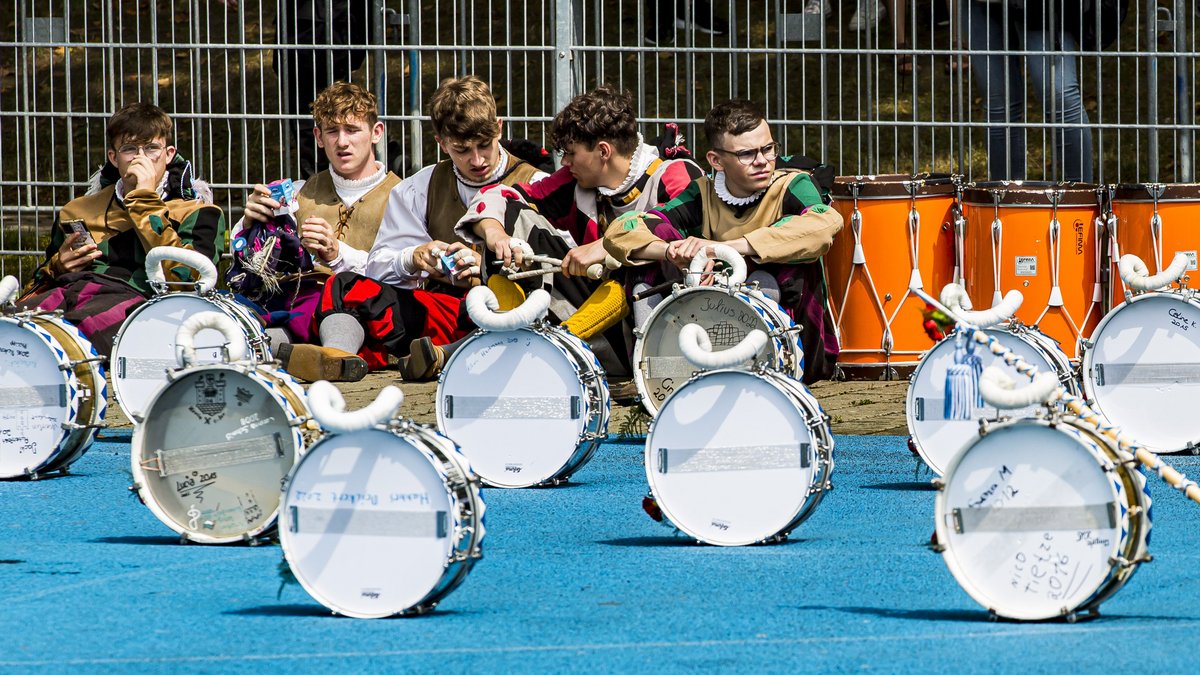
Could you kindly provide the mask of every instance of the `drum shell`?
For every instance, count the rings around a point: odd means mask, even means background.
[[[952,177],[923,174],[861,177],[838,176],[833,189],[833,207],[842,215],[846,225],[824,257],[829,297],[841,349],[837,362],[844,368],[879,366],[913,366],[934,343],[922,329],[925,302],[908,292],[916,271],[923,288],[934,293],[953,281],[956,263],[954,218],[957,211],[957,187]],[[857,239],[861,239],[861,249],[866,264],[854,264]],[[861,235],[854,234],[855,208],[861,217]]]
[[[43,471],[63,470],[82,457],[92,444],[99,429],[103,427],[107,409],[108,386],[103,361],[87,338],[73,325],[54,315],[35,316],[34,321],[54,336],[65,350],[70,361],[76,363],[73,370],[81,388],[86,392],[80,404],[75,422],[81,427],[72,431],[65,444],[63,450],[53,461],[44,467]]]
[[[1096,186],[1085,184],[1017,183],[992,182],[973,184],[964,189],[962,199],[966,224],[964,240],[964,282],[972,303],[977,308],[991,307],[997,294],[1003,295],[1011,290],[1019,290],[1025,299],[1015,315],[1021,322],[1036,327],[1059,343],[1073,360],[1080,358],[1079,341],[1091,333],[1100,320],[1104,298],[1101,286],[1097,221],[1099,214],[1099,192]],[[1062,307],[1052,306],[1055,259],[1058,263],[1058,285],[1062,298]],[[1059,224],[1059,251],[1056,259],[1051,239],[1051,223],[1055,217]],[[992,229],[997,218],[1001,224],[999,251],[994,247]],[[996,270],[992,257],[999,254],[1001,268]]]
[[[1115,307],[1124,301],[1125,286],[1116,267],[1121,255],[1133,253],[1143,261],[1151,274],[1157,274],[1170,264],[1176,253],[1189,254],[1192,261],[1187,270],[1196,271],[1197,253],[1200,249],[1200,229],[1195,227],[1195,221],[1200,215],[1200,183],[1159,185],[1139,184],[1121,184],[1114,189],[1111,202],[1111,210],[1117,224],[1115,233],[1107,233],[1117,248],[1111,261],[1109,307]],[[1151,222],[1156,213],[1162,222],[1157,244]],[[1156,201],[1151,192],[1161,188],[1162,192]],[[1155,263],[1161,260],[1161,267]]]

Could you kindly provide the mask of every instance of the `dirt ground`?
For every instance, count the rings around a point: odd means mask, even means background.
[[[903,380],[890,382],[866,381],[819,382],[810,389],[831,419],[833,433],[838,434],[875,435],[907,435],[904,406],[908,382]],[[435,401],[436,383],[400,383],[396,371],[384,371],[371,374],[360,382],[337,384],[347,400],[347,409],[356,409],[370,403],[380,389],[389,384],[398,384],[405,393],[401,414],[418,422],[436,424]],[[644,433],[648,419],[640,405],[622,405],[613,403],[609,429],[610,435]],[[110,428],[130,428],[133,424],[125,417],[112,394],[113,388],[109,387],[110,396],[107,420]]]

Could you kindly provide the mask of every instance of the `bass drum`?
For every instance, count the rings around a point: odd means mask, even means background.
[[[586,343],[561,328],[539,323],[512,331],[478,331],[457,348],[448,359],[439,378],[436,403],[438,428],[457,443],[477,474],[488,485],[512,488],[563,483],[589,460],[607,434],[610,411],[609,392],[604,370]]]
[[[56,314],[35,312],[0,317],[0,478],[26,477],[35,479],[56,471],[65,471],[91,447],[98,429],[104,426],[107,402],[107,385],[101,358],[80,330]]]
[[[945,386],[948,370],[954,363],[956,333],[951,333],[924,356],[911,377],[906,400],[906,420],[915,447],[922,460],[938,475],[942,475],[950,462],[969,441],[978,436],[979,420],[998,418],[1002,413],[998,409],[976,405],[970,420],[945,419]],[[1070,361],[1058,344],[1038,330],[1019,324],[1011,324],[1005,327],[987,328],[982,331],[1043,372],[1057,372],[1060,385],[1076,396],[1081,392]],[[1004,367],[1002,358],[992,354],[985,346],[977,345],[975,352],[982,360],[982,370],[994,365]],[[1035,405],[1003,414],[1012,417],[1031,417],[1042,407]]]
[[[763,330],[770,338],[761,351],[741,365],[748,370],[760,364],[800,380],[803,374],[803,356],[798,327],[781,306],[755,289],[745,286],[692,286],[676,285],[671,295],[657,306],[640,329],[635,331],[636,339],[633,355],[634,379],[643,405],[653,417],[664,400],[699,369],[685,359],[679,347],[679,332],[685,325],[695,323],[706,329],[713,349],[718,350],[738,344],[751,330]]]
[[[304,426],[309,419],[304,391],[288,374],[262,366],[211,364],[173,372],[169,383],[150,401],[144,422],[135,428],[132,440],[132,471],[137,493],[158,519],[186,540],[214,544],[253,540],[275,528],[282,482],[305,447]]]
[[[703,543],[726,546],[744,545],[782,539],[809,517],[831,486],[834,442],[827,419],[816,400],[798,380],[767,370],[752,372],[722,369],[705,372],[688,381],[668,398],[651,425],[645,447],[645,465],[650,489],[661,511],[680,530]]]
[[[256,364],[270,362],[272,357],[261,321],[250,309],[232,300],[230,296],[214,292],[201,294],[179,292],[156,296],[131,312],[115,335],[111,364],[114,392],[118,403],[128,418],[136,423],[143,422],[150,401],[168,381],[167,372],[177,367],[175,333],[185,319],[200,312],[217,311],[233,319],[244,333],[246,353]],[[222,346],[225,342],[224,336],[216,329],[204,329],[195,336],[196,363],[218,363],[224,361]]]
[[[1200,393],[1200,302],[1189,292],[1143,292],[1115,308],[1104,317],[1089,341],[1082,367],[1084,392],[1094,408],[1141,445],[1157,453],[1200,452],[1200,432],[1195,423],[1196,398]]]
[[[936,533],[948,569],[967,593],[996,616],[1019,620],[1042,620],[1063,617],[1070,621],[1097,612],[1099,604],[1120,590],[1146,558],[1151,529],[1150,500],[1144,476],[1125,461],[1111,442],[1070,416],[1051,419],[1026,419],[986,426],[982,434],[950,462],[936,500]]]
[[[363,619],[427,612],[463,582],[482,552],[484,505],[476,476],[450,440],[426,428],[402,422],[388,430],[366,429],[326,437],[312,446],[288,478],[283,499],[280,540],[287,562],[298,581],[315,600],[339,614]]]

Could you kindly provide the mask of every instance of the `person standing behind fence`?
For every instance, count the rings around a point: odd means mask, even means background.
[[[195,179],[191,163],[178,154],[173,144],[173,122],[167,113],[151,103],[139,102],[124,106],[111,117],[107,126],[107,162],[92,178],[88,194],[70,201],[57,212],[45,260],[36,271],[18,304],[26,309],[63,310],[65,319],[77,326],[103,356],[111,355],[113,338],[128,314],[148,298],[151,291],[145,268],[146,251],[159,246],[176,246],[196,251],[218,263],[226,225],[221,209],[213,204],[209,185]],[[196,271],[176,262],[163,263],[167,282],[195,282],[198,278]]]
[[[1089,119],[1083,104],[1076,58],[1065,53],[1079,50],[1077,38],[1063,28],[1063,0],[1029,0],[1025,2],[1006,2],[1002,0],[960,0],[966,49],[977,86],[981,88],[988,122],[988,175],[993,180],[1024,180],[1027,164],[1025,117],[1026,103],[1026,75],[1045,112],[1045,118],[1072,126],[1055,131],[1053,136],[1062,167],[1052,167],[1051,173],[1064,181],[1093,181],[1093,153]],[[1031,51],[1027,57],[1002,53],[1009,51]]]
[[[715,243],[725,243],[747,258],[748,280],[783,306],[802,329],[805,383],[834,376],[839,348],[833,324],[830,319],[820,259],[830,247],[843,225],[842,217],[826,204],[808,172],[797,169],[776,169],[778,145],[760,108],[749,100],[733,100],[717,105],[706,117],[704,127],[710,149],[706,156],[716,173],[696,179],[675,199],[647,211],[627,214],[616,220],[606,231],[603,245],[608,254],[627,266],[665,260],[684,270],[699,251]]]

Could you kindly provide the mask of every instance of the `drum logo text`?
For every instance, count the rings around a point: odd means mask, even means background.
[[[223,375],[215,373],[201,373],[194,386],[196,395],[196,403],[188,408],[195,416],[206,424],[210,424],[223,418],[225,414],[225,379]]]
[[[727,531],[730,527],[730,523],[722,520],[716,519],[711,520],[711,526],[722,531]]]
[[[1079,220],[1075,220],[1073,226],[1075,234],[1075,255],[1082,255],[1084,247],[1083,223]]]

